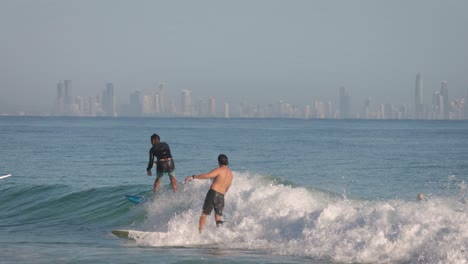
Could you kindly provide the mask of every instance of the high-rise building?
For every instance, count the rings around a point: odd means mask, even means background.
[[[73,103],[72,96],[72,81],[70,80],[64,80],[63,83],[63,89],[65,104],[69,106]]]
[[[55,109],[54,111],[56,115],[68,115],[72,114],[77,111],[73,111],[76,102],[73,101],[72,96],[71,84],[71,80],[66,80],[64,81],[59,81],[57,84],[57,95],[55,103]]]
[[[384,112],[385,114],[385,109],[384,104],[380,104],[378,115],[378,118],[381,119],[385,119],[385,117]]]
[[[415,97],[414,114],[414,118],[416,119],[420,119],[424,118],[424,114],[423,95],[423,84],[422,75],[421,73],[417,73],[416,77],[415,90]]]
[[[160,96],[158,93],[154,95],[154,108],[155,114],[159,115],[160,114],[161,114],[160,97]]]
[[[103,111],[105,116],[116,116],[115,103],[114,87],[113,83],[106,83],[106,88],[103,93],[102,101],[102,105]]]
[[[306,105],[305,107],[304,118],[306,119],[310,119],[311,117],[311,109],[310,105]]]
[[[130,94],[130,103],[128,111],[128,114],[131,116],[140,116],[142,112],[141,93],[140,91],[135,91],[134,93]]]
[[[159,108],[159,113],[161,113],[163,114],[168,112],[169,111],[166,106],[166,95],[164,83],[160,83],[159,86],[158,96],[159,104],[158,102]]]
[[[98,98],[90,96],[87,100],[87,104],[85,112],[90,116],[96,116],[98,112]]]
[[[332,119],[333,117],[334,119],[334,114],[333,105],[331,101],[328,101],[326,105],[326,118]]]
[[[216,116],[216,101],[214,97],[209,97],[209,116],[214,117]]]
[[[186,89],[183,89],[181,95],[181,112],[182,116],[192,116],[192,102],[191,91]]]
[[[76,97],[76,103],[75,101],[76,107],[74,113],[81,116],[85,116],[86,115],[85,110],[85,99],[83,97],[79,96]]]
[[[350,109],[350,96],[346,89],[344,87],[340,87],[339,99],[340,103],[340,118],[342,119],[346,119],[351,118]]]
[[[382,119],[393,119],[395,118],[393,114],[393,106],[391,104],[387,103],[383,105],[383,108]]]
[[[230,116],[229,109],[229,105],[226,101],[226,103],[224,103],[224,118],[229,118]]]
[[[154,113],[154,97],[151,95],[143,95],[142,98],[142,114],[146,116],[152,116]]]
[[[436,91],[435,91],[433,95],[433,103],[432,114],[431,119],[443,119],[444,100],[443,97],[440,92]]]
[[[325,107],[322,101],[314,100],[314,107],[315,117],[319,119],[324,119],[325,117]]]
[[[401,119],[406,119],[410,118],[409,106],[407,105],[400,105],[398,108],[398,112],[396,118]]]
[[[63,82],[61,81],[60,80],[57,84],[57,94],[55,102],[54,113],[54,114],[59,115],[63,114],[65,111],[65,103],[63,86]]]
[[[361,118],[366,119],[370,119],[371,117],[371,102],[372,102],[371,98],[367,98],[365,101],[363,109]]]
[[[443,103],[443,107],[441,107],[441,110],[443,119],[449,119],[450,113],[450,107],[448,95],[448,86],[446,81],[445,81],[441,83],[441,87],[440,94],[442,97]]]
[[[451,100],[450,106],[451,110],[450,119],[459,120],[463,119],[463,109],[464,99],[456,99],[452,101]]]

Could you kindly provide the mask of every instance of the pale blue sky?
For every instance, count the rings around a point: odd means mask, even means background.
[[[243,95],[253,102],[264,104],[282,99],[300,105],[311,103],[313,99],[336,100],[339,86],[345,86],[351,95],[354,107],[361,107],[366,97],[372,97],[375,103],[413,103],[415,76],[418,71],[423,73],[426,104],[442,81],[448,81],[450,96],[464,96],[468,86],[468,1],[401,0],[385,1],[372,0],[274,1],[187,1],[47,0],[0,0],[0,112],[10,109],[49,109],[52,105],[58,80],[69,79],[73,81],[73,94],[85,96],[100,94],[107,82],[114,82],[118,101],[125,102],[132,91],[154,88],[161,81],[166,81],[169,94],[179,96],[181,89],[191,89],[194,98],[214,96],[221,102],[227,97],[233,104]]]

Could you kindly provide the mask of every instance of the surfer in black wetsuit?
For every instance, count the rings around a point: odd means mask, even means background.
[[[160,137],[156,134],[152,134],[151,139],[152,147],[149,152],[149,161],[147,169],[147,175],[149,176],[153,175],[151,170],[153,166],[155,157],[156,157],[157,161],[156,163],[157,165],[156,169],[157,175],[156,179],[154,183],[154,193],[158,192],[163,174],[168,173],[172,186],[174,192],[176,192],[178,188],[177,183],[175,176],[175,168],[170,149],[168,144],[164,142],[160,142]]]

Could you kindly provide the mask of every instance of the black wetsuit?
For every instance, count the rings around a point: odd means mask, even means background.
[[[162,173],[167,172],[172,172],[175,168],[170,149],[168,144],[164,142],[160,142],[158,143],[153,145],[149,152],[149,161],[148,165],[147,170],[151,170],[153,166],[155,156],[157,159],[157,171]]]

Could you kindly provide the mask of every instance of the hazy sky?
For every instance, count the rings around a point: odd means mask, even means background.
[[[127,102],[129,93],[156,87],[160,81],[165,81],[168,93],[178,97],[182,89],[191,89],[193,98],[215,96],[221,103],[226,98],[233,102],[244,95],[250,102],[267,103],[282,99],[295,104],[309,104],[314,99],[337,100],[339,86],[346,87],[352,98],[352,104],[361,106],[367,97],[372,97],[375,103],[405,103],[413,105],[416,72],[423,72],[425,100],[427,104],[434,90],[439,89],[441,81],[448,81],[450,96],[463,96],[468,87],[468,0],[435,1],[431,0],[354,0],[292,1],[250,0],[177,1],[57,0],[0,0],[0,112],[10,109],[50,109],[56,94],[56,83],[67,78],[73,82],[73,95],[87,96],[100,94],[107,82],[114,82],[118,102]]]

